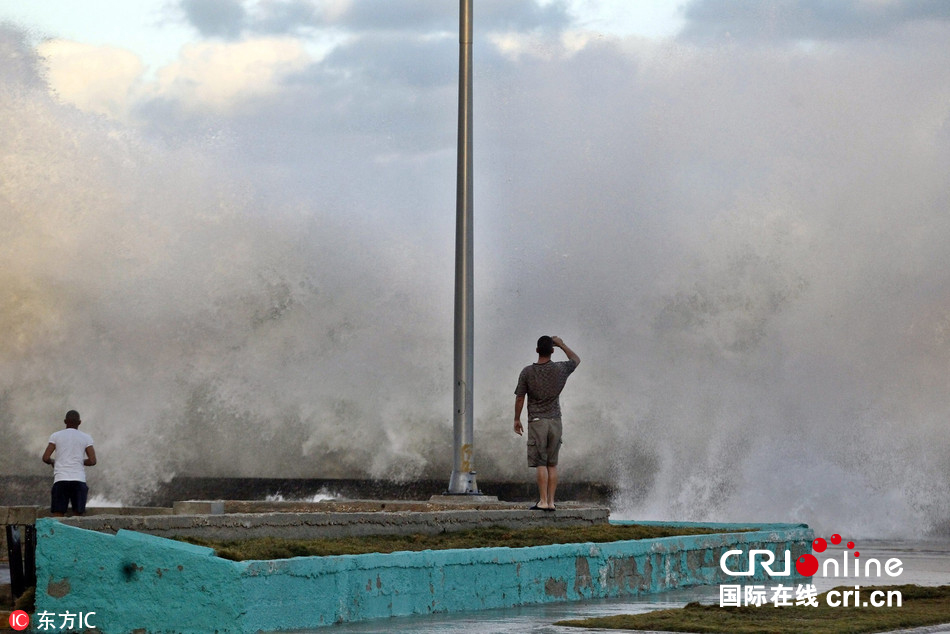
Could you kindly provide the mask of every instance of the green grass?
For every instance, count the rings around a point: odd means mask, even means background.
[[[555,625],[591,628],[632,630],[657,630],[675,632],[748,634],[846,634],[881,632],[896,629],[950,623],[950,586],[928,587],[913,585],[875,587],[869,586],[860,588],[861,601],[867,600],[873,590],[896,590],[902,593],[902,607],[831,607],[827,605],[826,593],[818,596],[819,607],[803,606],[777,607],[770,605],[759,607],[723,607],[693,603],[679,609],[660,610],[644,614],[561,621]],[[853,586],[843,586],[836,590],[853,590]]]
[[[428,535],[421,534],[405,535],[384,535],[326,539],[298,540],[275,538],[258,538],[242,540],[214,540],[191,537],[178,537],[183,541],[213,548],[219,557],[238,561],[279,559],[303,556],[322,556],[410,551],[504,547],[516,548],[564,543],[607,542],[689,535],[713,534],[722,530],[711,528],[642,525],[623,525],[604,524],[590,526],[558,527],[545,527],[513,529],[494,526],[477,529]]]

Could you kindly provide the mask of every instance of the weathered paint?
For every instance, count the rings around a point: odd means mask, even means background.
[[[495,548],[296,558],[284,560],[233,562],[215,557],[210,549],[123,530],[114,535],[84,530],[46,519],[37,521],[37,613],[96,612],[93,622],[101,632],[252,632],[310,628],[337,623],[404,615],[463,611],[561,601],[624,596],[727,581],[719,566],[719,556],[728,549],[768,549],[782,556],[787,547],[794,558],[810,549],[813,532],[804,525],[765,525],[758,531],[592,544],[567,544],[516,549]],[[766,579],[762,570],[742,582]]]

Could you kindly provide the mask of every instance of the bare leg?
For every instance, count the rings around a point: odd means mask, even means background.
[[[555,493],[558,482],[558,474],[556,465],[546,467],[547,475],[547,506],[550,508],[555,508]]]
[[[538,504],[539,508],[547,508],[551,505],[548,499],[549,480],[548,475],[548,468],[543,465],[536,467],[537,482],[539,491],[540,500]]]

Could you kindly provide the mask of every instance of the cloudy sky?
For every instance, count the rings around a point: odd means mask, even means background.
[[[950,3],[920,0],[819,0],[639,2],[475,0],[476,464],[481,478],[530,478],[511,424],[514,382],[539,333],[562,335],[585,359],[565,394],[565,478],[606,480],[620,486],[616,507],[635,517],[795,520],[854,534],[890,534],[947,523],[950,458],[945,422],[950,414],[950,64]],[[36,454],[64,410],[79,408],[103,455],[99,489],[127,500],[174,473],[447,479],[451,466],[451,360],[458,3],[440,0],[176,0],[141,2],[0,1],[0,237],[1,328],[8,334],[0,344],[0,430]],[[0,471],[36,471],[34,461],[5,456]]]

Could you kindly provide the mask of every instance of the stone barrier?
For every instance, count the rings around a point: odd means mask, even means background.
[[[215,557],[213,550],[124,529],[112,534],[83,529],[48,518],[37,520],[37,582],[35,623],[44,615],[85,614],[86,625],[104,632],[261,632],[314,628],[331,624],[399,616],[464,611],[552,602],[635,595],[726,581],[718,563],[723,553],[734,548],[771,550],[782,560],[787,549],[793,559],[811,550],[812,532],[806,525],[758,525],[751,532],[732,532],[740,527],[722,524],[723,533],[604,543],[563,544],[525,548],[492,548],[299,558],[280,560],[234,562]],[[746,581],[765,581],[767,573],[759,567]],[[782,580],[790,584],[803,579],[794,576]]]

